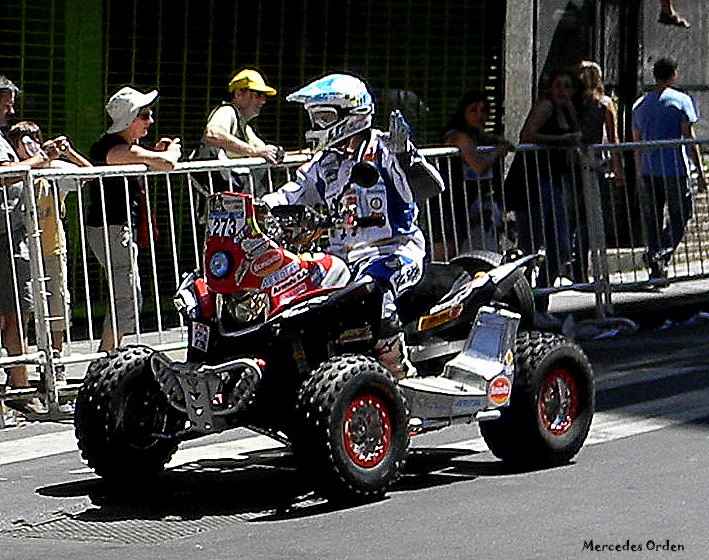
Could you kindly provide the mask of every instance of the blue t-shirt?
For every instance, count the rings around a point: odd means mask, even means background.
[[[667,87],[661,93],[654,91],[649,92],[635,102],[632,112],[634,130],[639,131],[643,141],[682,139],[682,127],[684,123],[695,123],[698,119],[698,113],[693,100],[689,95]],[[689,167],[684,147],[664,147],[666,148],[648,149],[642,149],[642,174],[648,176],[687,176]]]

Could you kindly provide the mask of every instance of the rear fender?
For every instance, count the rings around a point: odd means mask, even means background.
[[[513,290],[516,283],[524,273],[527,267],[535,265],[537,261],[543,260],[542,256],[535,254],[522,257],[514,261],[505,263],[491,270],[487,273],[495,286],[498,295],[503,295],[508,293]]]

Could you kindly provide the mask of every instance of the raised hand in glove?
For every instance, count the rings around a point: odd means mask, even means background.
[[[393,153],[398,155],[408,152],[409,146],[410,128],[402,113],[398,109],[391,112],[389,121],[388,144]]]

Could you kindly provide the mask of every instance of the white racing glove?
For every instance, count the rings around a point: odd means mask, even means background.
[[[395,110],[390,113],[389,130],[385,135],[388,147],[395,155],[410,185],[415,201],[421,203],[433,196],[440,194],[445,188],[443,181],[437,169],[429,163],[420,155],[410,140],[410,128],[403,115],[399,110]]]
[[[398,156],[409,151],[409,146],[410,128],[402,113],[398,109],[391,112],[389,121],[388,144],[393,153],[394,153]]]

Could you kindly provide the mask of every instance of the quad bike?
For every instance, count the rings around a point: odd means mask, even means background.
[[[186,275],[174,300],[189,329],[187,360],[179,363],[145,346],[122,347],[91,364],[76,403],[75,428],[82,455],[99,476],[114,482],[161,472],[181,441],[244,426],[290,444],[297,463],[322,496],[339,502],[380,498],[402,473],[411,436],[461,423],[478,422],[485,442],[496,457],[523,468],[565,464],[575,456],[585,441],[594,411],[593,376],[589,362],[578,346],[559,335],[529,330],[535,304],[524,273],[541,258],[535,255],[504,259],[495,253],[475,252],[446,263],[430,263],[422,281],[399,304],[410,356],[419,374],[398,381],[373,355],[381,326],[381,290],[370,276],[351,282],[346,264],[334,255],[304,251],[322,243],[321,232],[345,236],[350,228],[380,225],[378,216],[329,218],[303,207],[279,207],[270,212],[249,195],[224,192],[209,197],[203,270]],[[350,181],[371,184],[368,171],[359,169]]]

